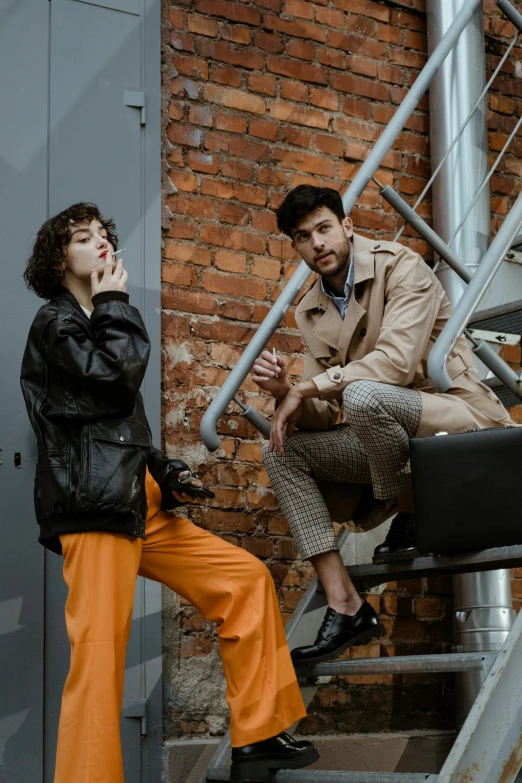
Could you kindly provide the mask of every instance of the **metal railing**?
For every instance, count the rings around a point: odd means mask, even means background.
[[[235,396],[254,363],[279,325],[310,275],[310,268],[302,261],[278,298],[202,418],[200,432],[203,442],[211,452],[220,447],[221,439],[217,432],[218,421],[233,400],[240,407],[242,415],[266,437],[269,433],[270,425],[266,418],[250,405],[245,405]],[[429,86],[433,78],[483,0],[467,0],[451,25],[429,58],[419,75],[342,197],[345,213],[349,214],[377,170]],[[506,253],[498,254],[501,248],[509,249],[509,243],[518,232],[522,218],[519,198],[480,265],[482,274],[467,296],[462,298],[436,345],[440,344],[433,360],[434,348],[431,353],[429,367],[435,372],[434,383],[439,391],[447,390],[446,360],[468,321],[464,321],[458,333],[453,331],[448,341],[450,322],[452,331],[462,320],[465,312],[473,313],[483,293],[479,280],[492,278]],[[400,204],[398,211],[434,248],[439,255],[471,286],[471,274],[448,246],[415,212],[432,183],[515,44],[518,37],[517,33],[457,136],[412,209],[390,188],[381,188],[382,195],[393,205]],[[473,344],[473,349],[490,370],[514,393],[522,399],[522,392],[518,376],[484,341],[476,341],[468,335]],[[497,0],[497,5],[522,32],[522,17],[507,0]],[[496,161],[497,166],[515,133],[516,128]],[[491,175],[491,171],[481,188],[485,187]],[[519,211],[521,220],[516,222]],[[396,238],[402,233],[403,225]],[[463,300],[468,306],[464,309]]]

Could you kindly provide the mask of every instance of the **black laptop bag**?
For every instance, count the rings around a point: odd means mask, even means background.
[[[522,543],[522,427],[511,426],[410,439],[410,454],[415,510],[417,545],[420,553],[445,554],[475,551]]]

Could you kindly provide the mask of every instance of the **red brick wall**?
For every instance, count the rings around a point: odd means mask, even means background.
[[[261,442],[253,428],[233,411],[221,420],[222,449],[211,456],[199,441],[199,424],[204,411],[298,263],[287,238],[278,234],[273,211],[292,187],[304,182],[344,189],[424,64],[427,50],[423,0],[403,0],[420,14],[391,8],[384,2],[362,0],[164,0],[164,72],[165,132],[164,155],[163,345],[164,439],[171,455],[185,455],[216,493],[216,501],[190,510],[196,522],[265,560],[278,586],[284,619],[291,615],[312,575],[309,563],[301,563],[261,464]],[[303,731],[404,729],[453,726],[452,686],[450,678],[345,677],[319,691]],[[360,656],[448,650],[451,643],[451,582],[443,579],[389,584],[383,594],[369,596],[390,633],[385,643],[355,650]],[[412,202],[424,187],[430,172],[428,97],[423,99],[376,175]],[[214,631],[189,605],[181,605],[178,615],[165,621],[176,639],[176,650],[168,649],[173,694],[186,678],[202,676],[216,656]],[[521,92],[512,61],[505,68],[490,98],[490,149],[499,150],[514,124]],[[167,706],[167,736],[222,731],[212,699],[196,708],[190,699],[174,695]],[[401,222],[371,183],[351,213],[357,229],[370,236],[392,239]],[[520,138],[492,181],[493,230],[497,228],[516,194],[522,144]],[[302,371],[301,345],[292,310],[270,343],[288,357],[293,376]],[[498,17],[494,0],[486,0],[488,69],[495,63],[512,26]],[[272,401],[247,379],[239,396],[267,414],[272,411]],[[402,239],[431,261],[431,252],[411,230]],[[431,212],[429,197],[419,212],[429,220]],[[515,364],[521,361],[519,348],[508,355]],[[220,694],[219,674],[211,678]],[[515,596],[522,598],[522,592],[514,582]]]

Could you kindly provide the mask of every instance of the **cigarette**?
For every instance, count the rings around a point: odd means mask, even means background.
[[[273,351],[273,355],[275,367],[275,374],[278,378],[279,370],[277,363],[277,357],[275,348],[273,348],[272,351]]]
[[[125,252],[127,249],[128,248],[123,248],[114,251],[114,255],[116,255]]]

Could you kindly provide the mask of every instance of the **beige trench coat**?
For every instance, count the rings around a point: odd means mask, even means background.
[[[313,379],[319,390],[319,398],[305,400],[299,428],[322,430],[331,428],[340,418],[343,388],[357,380],[370,380],[419,390],[422,400],[422,416],[417,436],[432,435],[441,430],[451,433],[513,424],[507,412],[493,392],[479,380],[465,337],[460,337],[446,366],[453,381],[451,389],[444,395],[435,391],[427,372],[427,362],[430,351],[451,314],[451,306],[439,281],[420,256],[400,243],[371,240],[354,233],[354,286],[344,320],[331,299],[323,291],[318,279],[302,298],[296,310],[296,319],[305,347],[304,380]],[[325,488],[325,497],[336,521],[352,520],[358,526],[369,530],[394,512],[394,502],[374,500],[366,487],[332,484]]]

